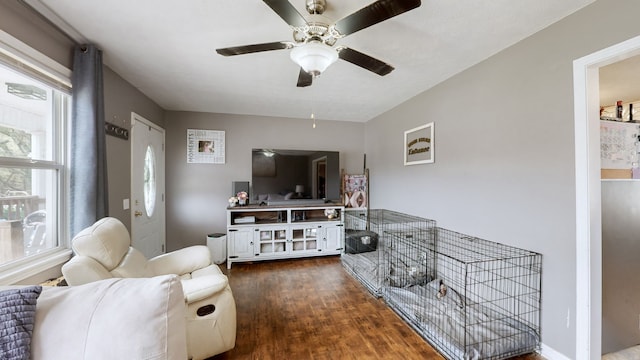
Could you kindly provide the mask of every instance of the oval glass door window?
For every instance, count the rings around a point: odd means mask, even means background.
[[[152,216],[155,208],[156,196],[156,164],[154,150],[150,144],[147,148],[145,155],[144,168],[144,201],[146,213],[148,217]]]

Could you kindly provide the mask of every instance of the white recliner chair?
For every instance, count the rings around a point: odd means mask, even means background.
[[[71,242],[75,256],[62,267],[62,272],[68,284],[72,286],[109,278],[138,278],[172,274],[180,275],[185,297],[186,308],[188,354],[190,359],[204,359],[229,350],[235,346],[236,332],[236,306],[227,278],[216,265],[211,265],[210,252],[206,246],[192,246],[148,259],[139,251],[130,246],[130,237],[125,225],[116,218],[106,217],[78,233]]]

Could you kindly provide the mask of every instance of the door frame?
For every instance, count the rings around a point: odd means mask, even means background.
[[[599,68],[640,54],[640,36],[628,40],[575,60],[573,64],[574,90],[575,158],[576,214],[576,319],[575,323],[576,333],[576,359],[601,359],[602,294],[602,244],[600,162],[599,103]]]
[[[318,165],[321,161],[325,163],[325,198],[326,196],[326,174],[327,170],[326,166],[327,162],[327,155],[320,157],[312,160],[312,197],[313,199],[317,199],[318,187],[319,186],[318,181]]]
[[[134,125],[138,123],[155,129],[162,133],[163,159],[163,188],[161,194],[162,201],[156,204],[156,207],[162,207],[163,218],[162,245],[163,252],[166,252],[166,229],[164,226],[166,223],[166,208],[165,203],[166,177],[166,156],[164,150],[164,146],[166,134],[165,129],[138,114],[134,112],[131,112],[131,130],[133,133]],[[130,199],[133,199],[133,165],[134,153],[133,134],[131,138],[130,152],[131,156],[130,161],[130,172],[131,176],[130,181]],[[135,217],[134,211],[130,211],[131,233],[132,239],[134,235]],[[133,210],[133,204],[131,204],[129,209]]]

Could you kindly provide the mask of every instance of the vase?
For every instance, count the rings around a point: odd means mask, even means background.
[[[238,202],[240,206],[245,206],[246,204],[246,199],[239,199],[239,201]]]

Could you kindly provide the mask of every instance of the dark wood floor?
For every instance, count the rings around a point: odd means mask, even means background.
[[[234,264],[231,270],[222,269],[227,273],[237,306],[237,336],[236,347],[229,352],[215,356],[210,360],[237,359],[288,359],[292,360],[305,359],[444,359],[380,300],[370,295],[365,288],[345,272],[338,257],[320,257],[314,258]],[[534,354],[515,358],[521,360],[543,360],[541,356]]]

